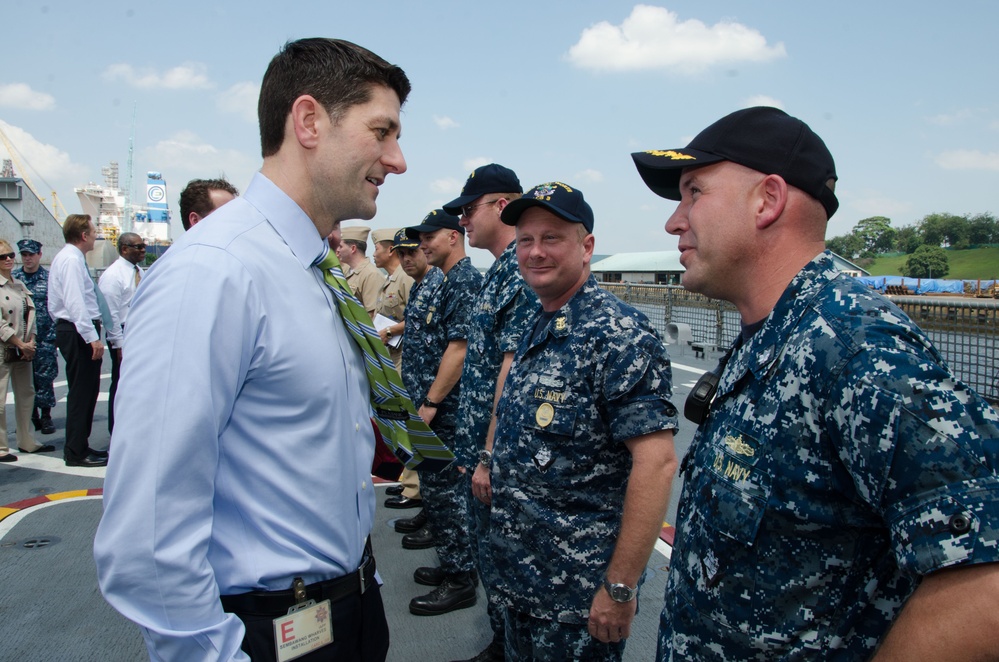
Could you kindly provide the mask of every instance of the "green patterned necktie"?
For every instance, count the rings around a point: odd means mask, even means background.
[[[325,282],[334,294],[345,327],[364,355],[364,362],[370,388],[371,402],[376,424],[398,459],[411,469],[438,471],[447,467],[455,459],[453,454],[419,416],[386,349],[363,307],[353,294],[343,275],[335,252],[331,250],[318,264]]]

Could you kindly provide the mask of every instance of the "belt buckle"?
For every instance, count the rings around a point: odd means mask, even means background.
[[[366,589],[365,575],[364,571],[365,569],[366,563],[362,563],[361,567],[356,571],[358,572],[360,588],[360,593],[363,595]]]

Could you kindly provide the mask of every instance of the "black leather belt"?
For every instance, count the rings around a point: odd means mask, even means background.
[[[287,613],[289,609],[297,603],[292,589],[279,591],[262,591],[220,596],[224,611],[232,613],[268,616],[281,616]],[[369,553],[358,570],[341,577],[311,584],[305,587],[306,598],[319,602],[327,599],[333,603],[355,594],[363,594],[367,587],[375,580],[375,561],[373,555]]]

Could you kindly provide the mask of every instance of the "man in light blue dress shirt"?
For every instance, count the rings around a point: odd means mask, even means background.
[[[95,551],[101,590],[110,604],[139,625],[153,660],[287,660],[275,647],[275,630],[284,644],[307,624],[287,614],[291,608],[315,599],[313,622],[327,622],[333,641],[297,660],[385,660],[388,631],[370,552],[365,549],[376,506],[370,473],[375,444],[363,356],[346,331],[335,302],[316,266],[329,249],[325,239],[343,219],[372,219],[379,187],[390,173],[403,173],[407,166],[399,146],[400,109],[411,87],[403,71],[353,43],[328,39],[307,39],[288,43],[272,61],[262,81],[259,106],[263,164],[245,192],[182,237],[145,275],[133,301],[125,334],[130,359],[123,364],[113,440],[114,452],[105,481],[105,512],[96,536]]]

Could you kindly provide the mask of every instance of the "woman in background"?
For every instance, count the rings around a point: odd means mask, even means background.
[[[3,344],[3,360],[0,364],[0,391],[6,399],[9,378],[13,384],[16,419],[16,436],[19,449],[25,453],[50,452],[55,450],[55,446],[38,444],[33,437],[31,417],[35,395],[31,360],[35,353],[35,308],[30,292],[25,285],[11,276],[16,254],[11,244],[0,238],[0,340]],[[9,452],[7,437],[6,406],[0,408],[0,462],[13,462],[18,458]]]

